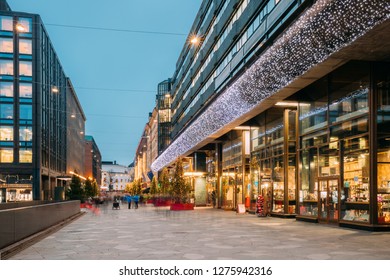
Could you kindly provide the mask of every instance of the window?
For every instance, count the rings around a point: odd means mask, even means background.
[[[13,67],[13,61],[11,60],[0,60],[0,75],[13,75],[14,70]]]
[[[32,76],[32,62],[30,61],[21,61],[19,64],[19,72],[20,76]]]
[[[31,33],[32,31],[32,19],[30,18],[19,18],[18,22],[17,24],[23,28],[23,30],[19,29],[18,32],[23,33]]]
[[[20,39],[19,42],[19,53],[22,54],[26,54],[31,55],[32,53],[32,41],[27,39]]]
[[[11,126],[0,126],[0,141],[13,141],[14,128]]]
[[[13,105],[11,104],[0,104],[0,119],[9,119],[7,120],[13,119]]]
[[[0,148],[0,163],[12,163],[13,161],[13,148]]]
[[[20,149],[19,154],[19,162],[22,163],[32,163],[32,149],[28,149],[30,148],[26,149]]]
[[[13,92],[13,83],[11,82],[0,82],[0,97],[13,97],[14,93]]]
[[[32,105],[26,105],[22,104],[21,106],[20,104],[20,119],[23,120],[32,120]]]
[[[13,31],[13,18],[11,17],[4,16],[0,16],[0,30],[5,31]]]
[[[13,53],[13,39],[11,38],[0,38],[0,52],[5,53]]]
[[[32,98],[32,84],[24,83],[20,83],[19,88],[19,94],[20,98]]]
[[[19,132],[19,140],[22,141],[32,141],[32,135],[33,135],[32,131],[32,127],[30,126],[23,126],[25,127],[20,127]]]

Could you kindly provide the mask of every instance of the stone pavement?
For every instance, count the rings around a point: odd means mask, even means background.
[[[99,214],[91,211],[61,229],[10,258],[12,260],[159,260],[198,260],[243,259],[254,260],[258,259],[275,260],[325,260],[329,259],[340,260],[361,260],[365,259],[390,260],[390,232],[371,232],[296,221],[295,219],[261,218],[251,214],[236,214],[235,212],[209,208],[197,208],[193,211],[170,211],[165,207],[141,206],[137,209],[127,209],[127,204],[122,204],[120,210],[112,210],[110,205],[101,206]]]

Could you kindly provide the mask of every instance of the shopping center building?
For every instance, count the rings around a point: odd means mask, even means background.
[[[390,3],[385,0],[372,1],[358,0],[263,0],[204,0],[197,15],[189,34],[198,36],[200,43],[186,41],[176,65],[176,70],[172,78],[171,98],[172,122],[171,143],[151,165],[154,172],[173,164],[178,157],[191,158],[189,169],[197,199],[215,189],[218,197],[218,206],[225,209],[236,209],[238,204],[244,204],[248,212],[256,212],[258,199],[261,195],[261,214],[375,230],[390,230]]]

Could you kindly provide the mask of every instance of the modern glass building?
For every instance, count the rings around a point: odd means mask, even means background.
[[[11,11],[6,1],[1,1],[0,20],[0,178],[1,182],[0,201],[47,200],[55,198],[55,186],[64,186],[65,182],[61,180],[67,172],[67,88],[67,79],[45,28],[39,15],[20,12]],[[84,123],[80,126],[84,129]]]
[[[177,157],[195,157],[200,151],[206,153],[207,173],[197,175],[204,177],[218,193],[218,207],[235,210],[240,203],[249,211],[256,213],[260,197],[262,214],[284,217],[294,217],[301,220],[378,230],[390,229],[390,191],[388,167],[390,163],[389,110],[390,40],[390,5],[389,1],[295,0],[238,0],[214,1],[204,0],[189,34],[195,34],[201,39],[199,44],[185,44],[178,60],[172,80],[172,142],[151,165],[155,171],[173,163]]]

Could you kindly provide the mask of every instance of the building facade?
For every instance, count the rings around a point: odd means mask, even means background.
[[[390,5],[388,1],[294,0],[238,0],[214,1],[204,0],[189,34],[198,34],[199,44],[185,44],[177,62],[172,81],[172,142],[152,164],[154,172],[170,165],[179,157],[193,157],[194,166],[205,166],[205,172],[196,174],[195,178],[205,178],[207,188],[212,188],[218,193],[218,207],[235,210],[242,203],[247,210],[281,217],[294,217],[303,220],[376,230],[389,229],[390,221],[389,203],[390,193],[388,172],[390,148],[388,124],[389,120],[389,71],[390,47],[389,43],[390,25]]]
[[[4,0],[1,2],[0,21],[0,159],[1,201],[46,200],[55,199],[55,187],[66,185],[62,179],[67,171],[67,102],[68,80],[65,74],[45,28],[39,15],[12,11]]]
[[[92,180],[96,180],[98,186],[101,186],[102,182],[101,174],[102,170],[102,159],[100,151],[93,137],[94,136],[87,135],[86,134],[84,139],[85,141],[85,166],[85,177],[90,179]]]
[[[81,175],[81,176],[86,177],[85,170],[85,145],[79,145],[84,142],[85,134],[85,126],[86,118],[83,110],[74,89],[70,79],[67,79],[67,169],[66,174],[71,174],[71,172],[74,172]]]
[[[123,192],[129,184],[133,181],[132,174],[132,167],[117,164],[116,161],[112,162],[108,161],[103,161],[102,166],[102,178],[101,191],[118,191]]]
[[[156,102],[156,106],[158,113],[157,123],[158,131],[158,136],[157,140],[158,146],[158,155],[170,144],[171,136],[171,126],[172,128],[171,121],[172,118],[171,113],[171,89],[172,83],[171,79],[168,79],[158,84],[157,91]]]

